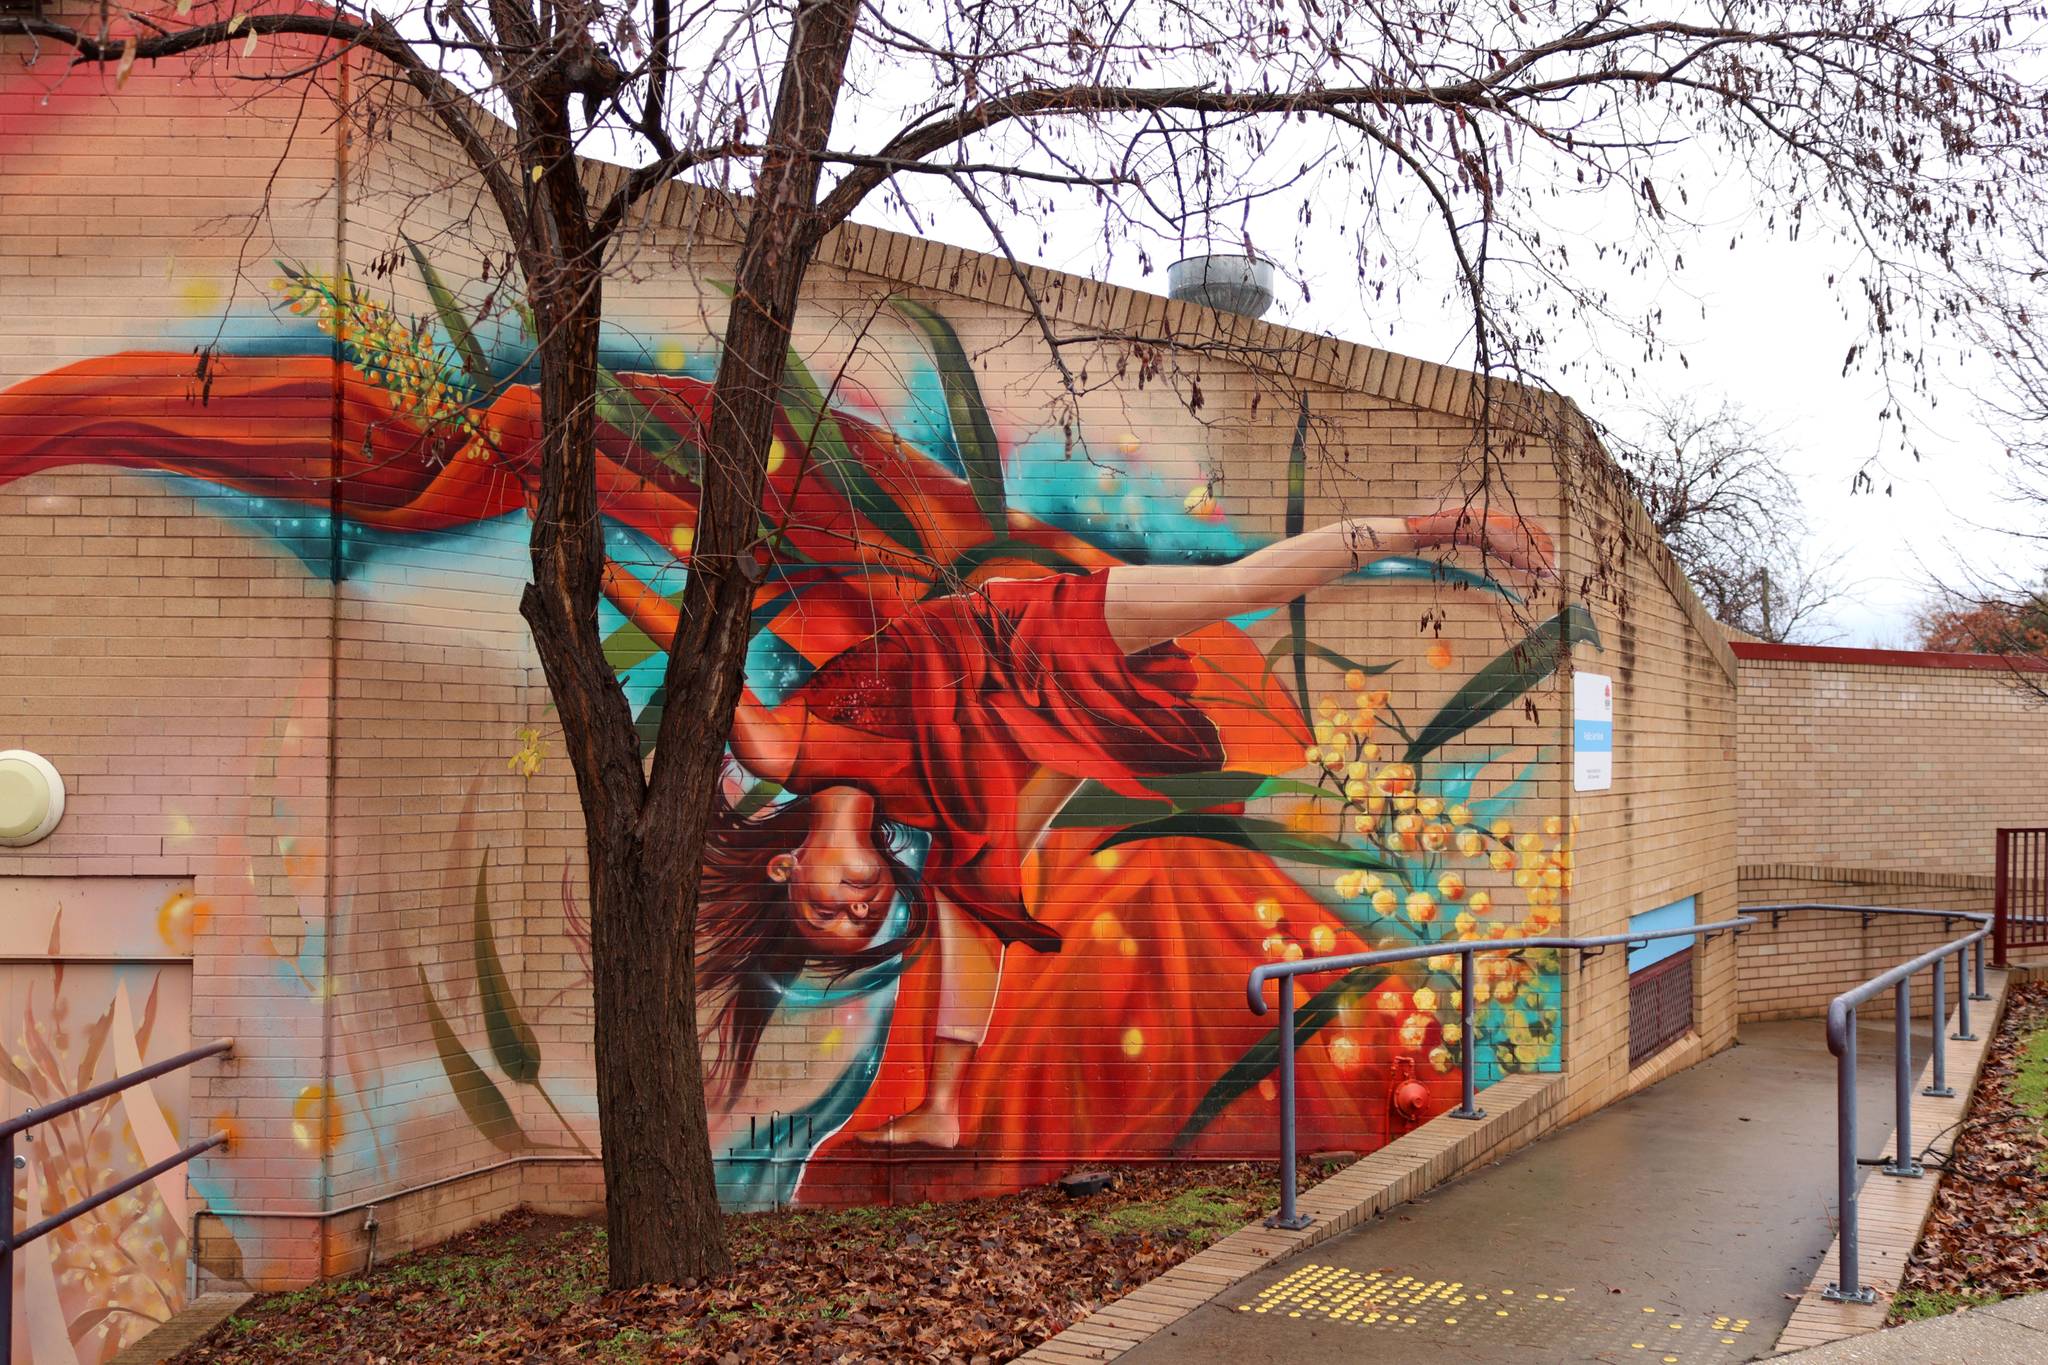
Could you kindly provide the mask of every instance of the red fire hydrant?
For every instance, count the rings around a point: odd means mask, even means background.
[[[1415,1076],[1415,1066],[1413,1057],[1405,1055],[1395,1058],[1389,1091],[1390,1129],[1407,1129],[1419,1124],[1424,1118],[1429,1099],[1428,1088]]]

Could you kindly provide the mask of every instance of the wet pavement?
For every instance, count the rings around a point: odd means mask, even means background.
[[[1741,1044],[1487,1168],[1248,1279],[1123,1357],[1126,1361],[1198,1365],[1203,1362],[1400,1360],[1406,1365],[1601,1361],[1701,1365],[1750,1360],[1768,1354],[1834,1236],[1834,1068],[1818,1020],[1743,1025]],[[1864,1155],[1877,1155],[1890,1133],[1892,1025],[1877,1020],[1858,1031]]]

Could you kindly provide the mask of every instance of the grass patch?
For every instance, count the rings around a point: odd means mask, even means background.
[[[1189,1236],[1232,1232],[1244,1224],[1253,1210],[1246,1201],[1216,1187],[1199,1187],[1181,1192],[1165,1202],[1127,1205],[1101,1214],[1092,1220],[1094,1228],[1109,1235],[1145,1233]]]
[[[2027,1036],[2019,1048],[2016,1071],[2010,1083],[2010,1093],[2014,1103],[2038,1120],[2048,1118],[2048,1029],[2038,1029]]]
[[[1999,1302],[2003,1296],[1996,1292],[1986,1291],[1977,1293],[1918,1289],[1903,1289],[1893,1298],[1889,1320],[1895,1323],[1917,1321],[1952,1314],[1963,1309],[1980,1307]]]

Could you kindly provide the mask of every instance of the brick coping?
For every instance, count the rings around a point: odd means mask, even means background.
[[[1507,1078],[1478,1096],[1486,1117],[1475,1121],[1439,1116],[1299,1195],[1297,1207],[1314,1221],[1293,1233],[1252,1223],[1120,1298],[1103,1306],[1017,1359],[1035,1365],[1074,1365],[1115,1359],[1267,1266],[1323,1242],[1480,1164],[1534,1141],[1546,1131],[1567,1089],[1562,1072]]]
[[[1968,890],[1992,890],[1995,885],[1995,877],[1989,874],[1958,873],[1844,864],[1811,864],[1774,863],[1738,865],[1738,881],[1783,880],[1800,880],[1853,885],[1878,885]]]
[[[255,1294],[247,1292],[212,1292],[199,1295],[172,1317],[137,1340],[128,1344],[107,1361],[105,1365],[157,1365],[197,1342],[252,1299]]]
[[[2048,672],[2048,660],[2021,656],[1781,644],[1759,641],[1730,641],[1730,649],[1739,661],[1802,662],[1880,668],[1900,668],[2014,672]]]
[[[1933,1204],[1942,1177],[1932,1169],[1918,1180],[1887,1177],[1873,1169],[1858,1194],[1859,1256],[1862,1279],[1877,1291],[1876,1303],[1863,1305],[1830,1302],[1821,1297],[1826,1286],[1839,1278],[1840,1238],[1831,1245],[1774,1348],[1779,1355],[1881,1330]],[[1938,1159],[1947,1157],[1974,1092],[1992,1038],[2002,1022],[2011,972],[1993,971],[1985,979],[1993,1000],[1971,1018],[1978,1041],[1947,1044],[1947,1081],[1957,1094],[1952,1098],[1937,1098],[1918,1093],[1930,1082],[1932,1058],[1926,1060],[1915,1077],[1910,1114],[1914,1135],[1928,1135],[1923,1154]],[[1952,1032],[1952,1023],[1944,1022],[1944,1033]]]

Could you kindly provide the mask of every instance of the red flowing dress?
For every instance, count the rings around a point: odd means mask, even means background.
[[[1110,637],[1104,607],[1108,569],[1089,574],[989,582],[978,589],[921,603],[862,643],[828,660],[797,693],[804,729],[787,787],[806,794],[837,785],[871,792],[887,818],[931,833],[922,879],[1008,943],[1057,951],[1061,935],[1029,914],[1022,889],[1018,797],[1039,769],[1099,782],[1125,795],[1144,797],[1143,777],[1216,770],[1224,761],[1218,728],[1192,698],[1197,676],[1189,654],[1170,643],[1129,655]]]

